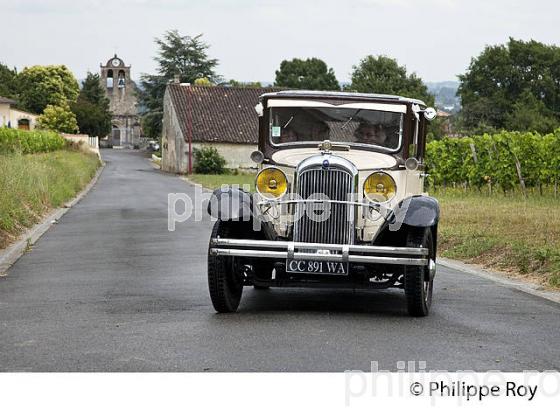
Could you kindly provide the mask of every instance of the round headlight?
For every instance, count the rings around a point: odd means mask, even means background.
[[[287,177],[279,168],[269,167],[260,171],[256,178],[256,190],[262,195],[269,198],[278,198],[286,193],[288,186]]]
[[[393,178],[388,174],[384,172],[374,172],[366,178],[363,189],[364,195],[369,201],[376,202],[384,202],[388,201],[394,197],[396,193],[396,184]]]

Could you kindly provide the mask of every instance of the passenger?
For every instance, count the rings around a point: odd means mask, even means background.
[[[381,146],[387,146],[388,138],[386,133],[382,125],[380,124],[361,123],[355,131],[354,136],[357,142],[367,144],[373,144]]]
[[[298,140],[298,136],[293,129],[289,128],[282,130],[282,134],[279,142],[282,143],[297,142]]]

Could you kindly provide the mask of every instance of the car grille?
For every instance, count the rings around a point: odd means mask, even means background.
[[[300,203],[295,206],[294,241],[301,242],[343,244],[354,244],[354,206],[342,203],[330,203],[330,218],[320,222],[313,221],[308,214],[310,206]],[[331,200],[349,201],[354,193],[352,173],[339,169],[319,169],[304,170],[297,178],[297,191],[302,199],[309,199],[310,195],[317,194],[324,194]]]

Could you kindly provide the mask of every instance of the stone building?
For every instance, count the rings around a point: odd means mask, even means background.
[[[140,119],[138,110],[137,93],[137,87],[131,77],[131,66],[125,65],[124,61],[115,54],[113,58],[109,59],[105,65],[100,64],[100,80],[103,87],[110,102],[110,109],[113,115],[112,122],[112,132],[109,138],[111,145],[115,147],[132,147],[140,143],[141,132]]]
[[[256,166],[250,159],[251,152],[257,149],[258,137],[258,117],[254,107],[259,101],[259,96],[267,92],[278,91],[273,88],[253,88],[210,86],[196,86],[174,83],[167,86],[164,98],[164,111],[162,133],[162,169],[167,172],[186,173],[189,169],[189,161],[193,159],[189,151],[189,144],[194,149],[204,146],[214,146],[226,160],[226,168],[248,168]]]

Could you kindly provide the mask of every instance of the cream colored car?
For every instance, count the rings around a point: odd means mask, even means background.
[[[272,287],[318,287],[364,289],[403,288],[409,313],[415,316],[427,316],[432,301],[439,209],[437,201],[424,193],[424,157],[427,122],[435,117],[435,110],[426,107],[422,101],[398,96],[333,92],[284,91],[262,95],[256,108],[259,124],[259,149],[250,156],[258,165],[255,195],[236,187],[227,187],[215,191],[208,208],[209,213],[217,219],[210,240],[208,262],[208,276],[211,299],[217,312],[233,312],[238,307],[244,286],[253,286],[257,289]]]

